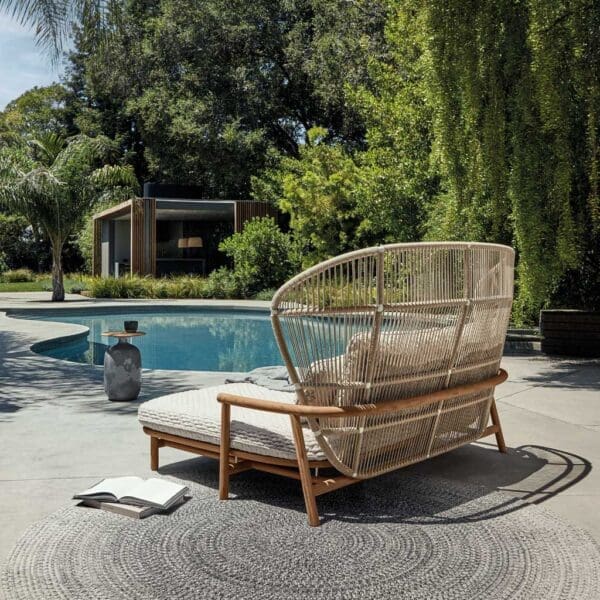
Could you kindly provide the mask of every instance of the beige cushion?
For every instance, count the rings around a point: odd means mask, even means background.
[[[373,359],[375,370],[376,380],[394,378],[442,369],[447,366],[452,347],[455,331],[454,327],[441,327],[439,328],[420,329],[413,331],[402,331],[384,332],[380,334]],[[368,332],[354,335],[349,342],[346,354],[345,369],[345,375],[348,381],[366,381],[368,367],[370,361],[372,333]]]
[[[471,322],[465,325],[453,364],[449,365],[457,331],[455,326],[425,328],[409,331],[381,332],[372,361],[375,367],[373,381],[397,380],[407,376],[416,378],[414,384],[401,383],[377,390],[369,395],[364,390],[344,391],[338,398],[339,404],[354,404],[368,401],[373,402],[390,399],[400,393],[402,397],[433,391],[441,381],[419,380],[419,376],[437,373],[443,377],[450,367],[473,368],[453,376],[451,384],[456,385],[486,378],[494,374],[498,365],[494,363],[480,368],[481,363],[500,360],[503,348],[503,329],[493,322],[477,329]],[[371,361],[371,331],[354,335],[348,344],[344,364],[343,382],[361,382],[367,380],[368,368]]]
[[[233,383],[176,393],[151,400],[141,405],[138,412],[138,419],[142,425],[158,431],[217,445],[220,443],[221,413],[221,405],[217,401],[217,393],[224,392],[259,399],[295,404],[297,398],[294,393],[275,391],[249,383]],[[285,415],[231,406],[231,447],[240,450],[270,456],[288,459],[296,459],[295,449],[289,416]],[[309,460],[324,460],[325,456],[321,450],[312,432],[305,426],[304,431],[305,443]]]

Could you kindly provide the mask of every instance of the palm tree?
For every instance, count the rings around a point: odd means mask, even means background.
[[[125,199],[137,192],[138,184],[132,167],[106,164],[115,155],[116,147],[114,142],[103,136],[92,138],[80,134],[67,140],[55,134],[50,134],[31,142],[27,152],[22,148],[6,149],[0,156],[0,202],[13,211],[26,216],[33,228],[41,228],[47,235],[51,245],[53,262],[52,275],[52,301],[64,301],[62,258],[63,247],[69,236],[81,226],[84,219],[98,202],[110,199]]]
[[[120,0],[0,0],[0,12],[8,13],[16,20],[23,25],[31,27],[35,32],[37,43],[48,52],[54,61],[59,60],[65,39],[69,37],[73,24],[77,23],[91,25],[97,29],[101,29],[110,6],[118,4]]]

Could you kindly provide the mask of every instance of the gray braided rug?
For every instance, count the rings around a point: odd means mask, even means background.
[[[325,523],[319,528],[308,528],[296,482],[249,472],[232,480],[232,492],[237,496],[228,502],[217,501],[216,475],[209,461],[195,461],[187,472],[170,471],[190,485],[194,498],[168,516],[155,516],[139,521],[93,509],[67,507],[30,528],[13,550],[2,573],[0,596],[7,599],[257,599],[453,599],[597,600],[600,596],[600,552],[588,535],[569,526],[540,506],[521,504],[509,495],[402,471],[353,486],[318,500]]]

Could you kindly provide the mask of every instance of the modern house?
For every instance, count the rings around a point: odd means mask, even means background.
[[[164,184],[144,184],[144,197],[129,200],[93,216],[94,234],[93,275],[120,277],[126,273],[159,276],[171,274],[197,274],[204,275],[226,263],[226,257],[218,250],[219,242],[234,233],[242,231],[245,223],[255,217],[278,216],[276,209],[267,203],[249,200],[203,199],[199,188]]]

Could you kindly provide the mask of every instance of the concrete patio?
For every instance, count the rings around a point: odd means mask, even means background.
[[[142,398],[132,403],[109,403],[103,393],[101,368],[58,361],[29,351],[34,342],[72,332],[75,326],[10,318],[0,311],[0,438],[4,444],[0,460],[0,563],[21,534],[31,524],[70,502],[71,494],[104,477],[135,474],[149,477],[149,442],[136,421],[138,403],[166,393],[224,382],[227,373],[159,371],[144,371]],[[600,476],[594,466],[600,459],[600,361],[553,359],[540,354],[505,357],[503,365],[510,373],[509,381],[497,390],[498,407],[510,453],[501,456],[492,445],[492,438],[410,468],[421,473],[434,473],[454,480],[480,484],[491,490],[500,489],[531,502],[542,503],[561,518],[586,530],[600,543],[600,519],[596,510],[600,503]],[[50,306],[42,294],[0,294],[0,310]],[[161,453],[161,464],[190,459],[190,455],[165,448]],[[71,295],[62,308],[95,302]],[[242,302],[221,302],[221,306],[240,306]],[[252,302],[243,306],[265,307],[266,303]],[[152,304],[133,300],[122,304]],[[208,302],[186,302],[182,304],[202,305]]]

